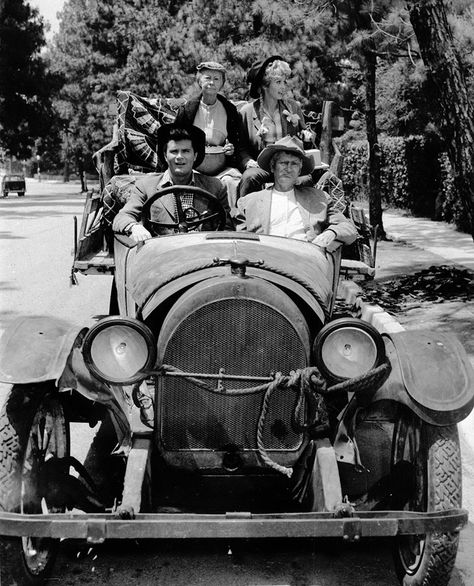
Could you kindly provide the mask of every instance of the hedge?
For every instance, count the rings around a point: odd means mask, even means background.
[[[408,137],[383,137],[378,140],[381,150],[381,190],[382,202],[387,206],[409,210],[415,215],[428,217],[453,223],[459,228],[468,230],[460,202],[455,196],[451,167],[446,153],[442,152],[439,141],[423,136],[410,136]],[[366,140],[346,141],[342,140],[339,147],[344,157],[344,163],[342,177],[344,188],[348,201],[367,200],[367,180],[368,146]]]

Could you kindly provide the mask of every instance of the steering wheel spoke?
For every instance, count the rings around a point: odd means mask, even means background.
[[[220,216],[217,212],[210,214],[209,215],[204,212],[203,214],[199,214],[199,216],[194,219],[186,221],[189,228],[192,228],[199,225],[203,224],[204,222],[208,222],[216,219]]]

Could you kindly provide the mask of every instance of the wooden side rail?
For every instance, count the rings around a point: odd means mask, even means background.
[[[106,242],[102,218],[103,214],[103,204],[101,194],[93,189],[92,191],[87,192],[80,229],[75,246],[75,252],[72,273],[79,272],[87,274],[111,274],[114,270],[114,260],[112,252]]]

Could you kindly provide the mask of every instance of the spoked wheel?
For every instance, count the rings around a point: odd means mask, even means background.
[[[441,427],[429,425],[407,410],[403,410],[394,431],[392,460],[394,484],[393,497],[394,508],[416,511],[437,511],[461,507],[461,460],[458,434],[456,425]],[[395,566],[400,582],[406,586],[447,586],[454,565],[458,547],[459,533],[443,533],[432,532],[421,535],[403,536],[397,537],[394,552]]]
[[[43,470],[44,464],[52,458],[61,458],[69,456],[69,431],[59,399],[43,385],[14,386],[9,395],[0,414],[0,506],[4,511],[31,514],[63,512],[64,506],[57,506],[50,501],[57,497]],[[5,538],[1,537],[0,542],[0,568],[2,585],[26,585],[30,586],[43,584],[50,572],[56,556],[59,540],[48,538],[20,537]]]

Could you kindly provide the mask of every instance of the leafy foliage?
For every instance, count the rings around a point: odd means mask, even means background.
[[[46,134],[50,129],[52,118],[49,96],[55,81],[53,77],[47,74],[40,52],[45,43],[42,20],[39,16],[37,10],[31,7],[26,0],[3,0],[1,7],[0,34],[0,146],[11,155],[24,158],[30,155],[35,139]]]
[[[454,186],[454,181],[452,167],[446,153],[441,153],[440,158],[440,183],[439,194],[436,203],[436,213],[438,218],[450,223],[454,223],[461,231],[469,232],[470,227],[468,218],[464,211],[464,207],[456,193]]]
[[[358,132],[351,131],[345,138],[360,137],[364,129],[365,95],[364,64],[360,57],[369,42],[376,51],[378,62],[377,91],[377,127],[383,133],[401,137],[416,134],[436,134],[437,105],[420,59],[416,40],[410,25],[404,2],[383,0],[332,0],[93,0],[66,0],[60,19],[60,29],[45,54],[39,52],[44,43],[41,18],[24,0],[5,0],[2,15],[7,26],[0,26],[0,64],[8,73],[0,81],[0,114],[1,142],[19,156],[26,156],[38,135],[43,138],[40,148],[45,161],[53,165],[56,158],[66,158],[66,144],[79,170],[91,167],[91,154],[110,140],[115,116],[114,102],[117,90],[126,89],[144,96],[163,95],[177,97],[196,93],[195,77],[196,65],[203,60],[218,60],[227,66],[227,81],[224,91],[232,99],[245,99],[247,90],[246,74],[252,62],[279,53],[291,63],[294,76],[291,93],[308,110],[320,111],[323,100],[332,99]],[[405,175],[407,141],[393,141],[388,154],[382,145],[382,166],[396,165],[383,173],[382,189],[395,203],[406,202],[410,207],[418,197],[407,195],[416,184]],[[451,23],[472,97],[474,89],[474,10],[469,0],[452,0]],[[346,161],[346,183],[354,193],[365,185],[366,153],[364,148],[357,157]],[[55,93],[55,120],[47,112],[48,94],[52,87]],[[17,36],[20,30],[24,33],[20,52]],[[49,67],[49,78],[44,74],[44,59]],[[62,147],[56,130],[62,130]]]
[[[385,205],[409,210],[416,215],[426,216],[456,224],[460,229],[468,230],[468,222],[454,190],[452,169],[446,154],[442,150],[442,145],[436,135],[412,135],[407,137],[381,137],[380,142],[382,153],[381,182],[381,198]],[[365,200],[367,183],[367,145],[365,140],[346,140],[340,143],[341,151],[345,157],[343,175],[344,190],[349,201]]]

